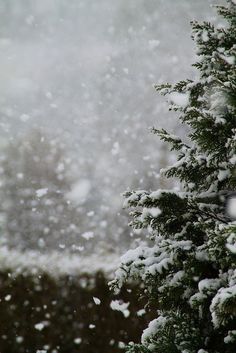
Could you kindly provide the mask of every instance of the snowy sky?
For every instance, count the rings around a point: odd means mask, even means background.
[[[194,76],[194,72],[190,65],[194,62],[194,48],[190,36],[190,20],[194,19],[214,21],[216,11],[209,6],[217,1],[208,0],[120,0],[116,1],[104,0],[39,0],[0,0],[0,51],[1,55],[0,76],[0,128],[1,146],[20,137],[27,139],[32,128],[40,128],[53,134],[62,141],[75,160],[75,191],[72,199],[84,192],[89,193],[91,209],[85,210],[97,213],[97,221],[119,223],[117,219],[122,200],[120,193],[130,187],[148,188],[159,184],[155,177],[159,164],[168,162],[166,157],[160,154],[160,145],[148,131],[149,126],[168,127],[181,132],[173,115],[169,115],[163,99],[159,98],[152,87],[154,83],[171,82]],[[91,231],[89,215],[85,231]],[[104,212],[98,209],[102,204]],[[112,227],[114,234],[118,229]],[[81,191],[81,185],[87,189]]]

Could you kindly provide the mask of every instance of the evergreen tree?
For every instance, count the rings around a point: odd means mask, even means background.
[[[188,125],[190,130],[189,138],[186,142],[164,130],[152,130],[163,140],[169,143],[172,149],[178,152],[178,162],[163,171],[165,176],[178,178],[180,182],[180,190],[159,190],[152,192],[140,190],[125,193],[125,205],[132,208],[132,225],[134,229],[146,229],[150,242],[127,252],[121,259],[121,264],[111,285],[118,290],[129,278],[140,282],[149,303],[156,308],[157,318],[150,322],[148,328],[143,332],[141,343],[128,346],[128,352],[183,353],[236,353],[236,258],[235,254],[236,226],[225,213],[225,201],[230,192],[235,189],[236,139],[236,1],[228,0],[227,6],[218,6],[218,13],[226,20],[224,26],[215,27],[210,23],[192,23],[193,38],[197,46],[198,61],[194,66],[199,70],[199,78],[194,81],[188,80],[180,82],[173,86],[168,84],[156,87],[161,94],[170,96],[170,109],[179,112],[181,122]]]

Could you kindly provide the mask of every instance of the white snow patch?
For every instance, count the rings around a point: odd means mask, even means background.
[[[234,165],[236,162],[236,155],[233,155],[229,160],[230,163]]]
[[[95,212],[93,211],[89,211],[88,213],[87,211],[87,216],[90,217],[94,216]]]
[[[215,122],[220,124],[225,123],[225,119],[221,117],[223,117],[225,113],[226,99],[225,95],[221,90],[217,90],[213,92],[210,97],[210,109],[209,109],[212,114],[214,114],[215,118]]]
[[[229,217],[233,219],[236,219],[236,194],[235,196],[229,197],[227,201],[226,207],[226,211]]]
[[[83,204],[86,200],[91,189],[91,184],[89,180],[87,179],[83,179],[78,182],[79,183],[74,184],[71,191],[67,193],[67,195],[68,199],[78,205]]]
[[[95,232],[90,231],[86,232],[80,235],[85,239],[88,240],[93,238],[94,237],[94,233]]]
[[[233,56],[220,55],[222,59],[226,61],[229,65],[234,65],[235,63],[235,57]]]
[[[232,232],[227,239],[227,243],[226,246],[228,249],[229,250],[234,254],[236,254],[236,234],[233,232]]]
[[[118,155],[120,151],[120,147],[119,142],[115,142],[113,145],[111,152],[113,156]]]
[[[17,173],[17,178],[21,180],[24,178],[24,174],[22,173]]]
[[[146,311],[145,309],[141,309],[137,311],[137,316],[140,317],[144,315],[145,315]]]
[[[20,344],[21,343],[25,340],[24,339],[22,336],[17,336],[16,338],[16,342]]]
[[[236,243],[234,244],[227,244],[226,246],[228,249],[229,250],[234,254],[236,254]]]
[[[201,34],[203,42],[207,42],[209,39],[208,33],[205,29],[202,33],[202,36]]]
[[[225,180],[226,179],[230,176],[230,171],[228,170],[220,170],[218,174],[218,180],[221,181]]]
[[[220,288],[215,296],[212,301],[211,306],[210,304],[210,309],[212,316],[212,321],[215,327],[219,327],[221,320],[222,316],[226,313],[224,312],[225,306],[225,304],[230,300],[234,300],[236,296],[236,284],[227,288]]]
[[[153,320],[149,323],[148,328],[146,328],[143,332],[141,339],[142,344],[143,343],[157,333],[161,329],[165,326],[167,322],[167,318],[163,316],[159,316],[158,318]]]
[[[227,344],[230,343],[234,343],[232,342],[236,341],[236,330],[230,330],[229,332],[228,330],[228,335],[224,338],[224,342]]]
[[[213,293],[220,288],[221,284],[221,280],[219,278],[213,279],[209,279],[208,278],[201,280],[198,284],[198,288],[200,293],[206,294],[210,294]]]
[[[187,93],[172,92],[169,96],[170,98],[170,102],[178,106],[183,107],[183,108],[187,106],[189,102],[189,94]]]
[[[100,305],[101,304],[101,300],[99,298],[95,297],[93,297],[94,302],[96,305]]]
[[[58,251],[51,251],[49,257],[48,254],[43,254],[38,251],[30,250],[24,252],[19,250],[9,249],[5,246],[1,246],[0,249],[0,268],[3,270],[10,270],[14,273],[19,274],[21,273],[34,275],[40,273],[47,273],[56,278],[67,275],[92,274],[102,270],[110,278],[118,266],[119,262],[119,255],[114,253],[98,254],[92,254],[89,256],[83,256],[76,254],[72,254],[66,251],[62,253]]]
[[[123,349],[126,347],[125,343],[121,341],[119,341],[118,344],[118,348]]]
[[[83,341],[82,340],[79,336],[78,338],[75,338],[74,341],[75,344],[79,344]]]
[[[44,323],[36,323],[38,324],[34,324],[36,325],[34,326],[36,330],[41,331],[43,330],[45,326]]]
[[[43,188],[36,190],[36,195],[39,199],[40,198],[46,195],[48,191],[48,188]]]
[[[117,300],[113,300],[112,302],[111,300],[110,306],[112,310],[118,311],[122,312],[122,313],[126,318],[129,317],[130,313],[130,311],[128,309],[129,304],[130,304],[129,302],[127,303]]]

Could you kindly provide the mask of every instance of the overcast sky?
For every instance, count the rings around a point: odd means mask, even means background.
[[[153,84],[194,77],[195,73],[191,65],[194,61],[194,47],[190,37],[190,21],[194,19],[215,21],[215,10],[210,7],[212,0],[112,0],[16,0],[0,0],[0,129],[1,145],[5,144],[7,140],[22,136],[27,140],[27,132],[34,128],[40,128],[51,133],[64,142],[78,165],[76,178],[87,186],[90,199],[99,200],[102,205],[106,205],[114,218],[122,204],[120,193],[129,187],[144,188],[157,185],[156,176],[160,162],[163,158],[157,139],[148,133],[148,127],[153,126],[169,128],[181,133],[181,129],[173,115],[169,115],[167,105],[154,91]],[[95,205],[92,211],[99,212]],[[114,222],[113,217],[106,222]],[[88,231],[90,226],[88,218]]]

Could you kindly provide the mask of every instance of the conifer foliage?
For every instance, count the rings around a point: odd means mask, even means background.
[[[132,209],[132,228],[137,229],[145,229],[150,240],[148,244],[144,243],[135,249],[129,250],[121,259],[121,264],[111,285],[118,290],[127,280],[134,279],[140,283],[148,302],[156,306],[156,318],[150,322],[148,328],[144,330],[140,344],[131,344],[128,348],[128,352],[183,353],[236,353],[236,253],[236,226],[225,212],[225,200],[236,187],[235,173],[236,165],[236,1],[230,0],[226,6],[217,6],[217,11],[223,18],[223,25],[215,27],[210,23],[192,22],[193,38],[197,47],[198,62],[194,65],[199,73],[199,79],[182,81],[173,86],[169,84],[155,87],[160,93],[169,97],[170,109],[179,112],[181,122],[189,126],[189,143],[163,130],[153,130],[160,138],[169,143],[172,149],[178,152],[178,161],[163,171],[166,177],[176,177],[181,185],[179,190],[159,190],[150,192],[141,190],[126,193],[125,205]]]

